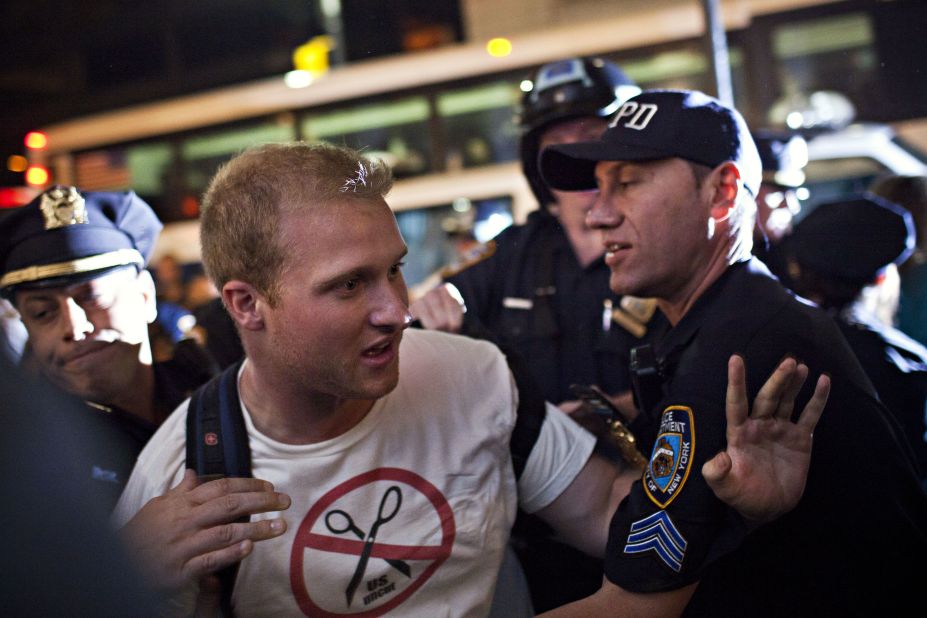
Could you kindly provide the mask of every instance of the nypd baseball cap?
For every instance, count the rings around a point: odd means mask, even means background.
[[[75,187],[53,186],[26,205],[11,212],[0,221],[0,292],[7,296],[15,286],[47,287],[67,284],[95,277],[115,268],[133,265],[140,269],[146,265],[162,225],[151,208],[133,192],[105,192],[81,193]]]
[[[736,110],[701,92],[684,90],[647,90],[623,103],[612,118],[609,127],[599,140],[550,146],[540,154],[541,174],[552,188],[568,191],[596,189],[595,168],[598,161],[645,161],[676,157],[713,168],[729,160],[738,166],[743,183],[752,195],[757,195],[762,175],[760,158],[745,121]]]

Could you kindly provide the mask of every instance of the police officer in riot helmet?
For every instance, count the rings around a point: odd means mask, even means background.
[[[617,65],[600,58],[575,58],[545,65],[534,74],[531,89],[525,93],[517,120],[522,132],[519,149],[523,172],[539,204],[548,208],[569,195],[550,189],[539,174],[538,157],[541,149],[548,143],[554,143],[557,134],[551,134],[549,130],[566,126],[573,121],[592,133],[601,133],[607,124],[608,117],[616,111],[621,101],[638,93],[640,89]]]
[[[541,149],[550,145],[597,139],[608,126],[608,119],[625,99],[641,91],[618,66],[601,58],[568,58],[543,65],[531,76],[531,88],[524,94],[518,118],[522,170],[541,206],[530,214],[525,224],[508,228],[473,254],[471,260],[445,273],[444,283],[412,302],[411,311],[424,327],[493,340],[512,358],[523,360],[545,399],[591,424],[600,419],[591,419],[575,393],[573,385],[596,385],[629,415],[633,415],[628,370],[630,349],[646,335],[654,307],[651,302],[617,296],[608,289],[609,272],[598,232],[587,227],[584,218],[596,199],[596,192],[563,192],[550,189],[541,178],[537,161]],[[527,575],[535,611],[542,611],[585,596],[598,588],[601,578],[601,563],[547,538],[544,524],[520,514],[513,533],[513,542]]]

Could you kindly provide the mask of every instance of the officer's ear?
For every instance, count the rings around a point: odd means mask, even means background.
[[[734,162],[725,162],[713,171],[712,178],[711,218],[717,223],[726,220],[734,207],[738,193],[742,188],[740,171]]]
[[[222,298],[226,308],[232,318],[242,329],[254,331],[263,329],[264,324],[262,312],[267,303],[263,295],[259,292],[249,283],[238,280],[230,280],[223,285],[221,292]]]
[[[137,278],[137,283],[144,300],[144,316],[147,324],[151,324],[157,319],[157,301],[155,284],[150,272],[146,269],[141,269]]]

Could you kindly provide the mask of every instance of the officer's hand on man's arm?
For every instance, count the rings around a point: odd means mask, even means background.
[[[254,542],[277,537],[285,532],[287,523],[281,518],[249,522],[237,522],[239,518],[250,515],[284,510],[290,506],[290,496],[275,491],[269,482],[251,478],[225,478],[204,483],[198,481],[195,471],[187,469],[181,483],[163,495],[152,499],[122,528],[122,535],[148,577],[150,585],[165,590],[174,590],[241,560],[252,551]]]
[[[581,400],[566,400],[557,404],[557,408],[568,415],[588,431],[600,439],[611,440],[609,424],[587,403]],[[615,395],[605,395],[618,411],[624,419],[633,420],[638,414],[631,390]]]
[[[432,289],[411,303],[409,309],[414,319],[420,321],[423,327],[427,329],[455,333],[459,333],[463,325],[465,306],[459,291],[450,283],[445,283]]]

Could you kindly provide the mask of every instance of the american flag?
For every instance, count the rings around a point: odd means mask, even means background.
[[[83,190],[97,191],[102,190],[116,190],[127,189],[132,186],[132,171],[127,167],[125,154],[122,149],[110,149],[90,152],[78,155],[75,160],[75,165],[77,185]]]

